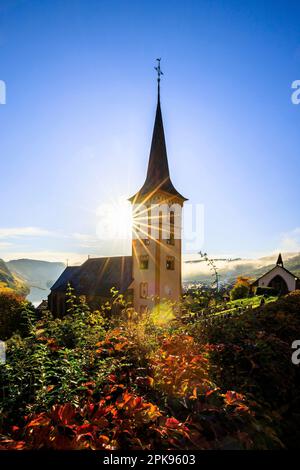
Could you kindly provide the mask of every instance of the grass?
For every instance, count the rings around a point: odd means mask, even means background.
[[[257,295],[259,296],[248,297],[250,298],[239,299],[232,301],[227,302],[226,305],[228,307],[221,311],[214,314],[215,315],[217,315],[236,312],[239,308],[244,308],[252,306],[252,308],[256,308],[260,306],[262,298],[263,300],[264,298],[265,304],[270,303],[275,301],[279,298],[275,296],[264,297],[263,295]]]

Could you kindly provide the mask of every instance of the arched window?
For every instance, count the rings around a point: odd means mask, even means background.
[[[140,285],[140,298],[146,299],[148,296],[148,283],[146,282],[141,282]]]
[[[171,211],[170,214],[170,236],[168,240],[167,241],[168,244],[173,245],[175,244],[175,238],[174,233],[175,235],[175,215],[174,211]]]

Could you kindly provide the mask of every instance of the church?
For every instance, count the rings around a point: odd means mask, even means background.
[[[111,288],[115,288],[131,302],[136,312],[141,313],[158,309],[165,303],[175,305],[180,299],[182,291],[181,229],[182,213],[183,204],[187,199],[178,192],[173,185],[170,176],[165,139],[160,99],[160,78],[162,73],[159,60],[156,69],[158,74],[157,105],[146,179],[142,187],[129,200],[132,206],[132,256],[88,258],[81,266],[68,266],[51,288],[48,298],[48,307],[54,315],[62,315],[67,312],[66,299],[66,291],[69,284],[73,287],[76,296],[85,296],[87,302],[92,308],[96,308],[111,296]]]
[[[270,270],[262,276],[255,281],[251,286],[252,290],[256,288],[270,288],[279,295],[284,295],[292,291],[300,288],[300,279],[284,267],[281,252],[278,257],[276,265]]]

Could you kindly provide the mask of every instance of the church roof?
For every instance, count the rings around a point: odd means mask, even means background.
[[[69,282],[75,291],[75,295],[100,296],[109,296],[111,287],[115,287],[120,293],[124,293],[129,287],[132,281],[132,256],[118,257],[90,258],[80,266],[76,267],[68,267],[62,274],[52,287],[50,291],[66,291]]]
[[[152,139],[147,172],[146,179],[141,189],[133,196],[129,200],[132,202],[139,200],[147,195],[155,192],[159,190],[178,197],[183,200],[187,200],[177,191],[173,185],[170,177],[167,154],[164,131],[160,101],[160,95],[158,91],[158,99],[155,120]]]
[[[57,290],[64,290],[64,287],[67,286],[68,283],[71,278],[75,272],[77,270],[81,267],[79,266],[69,266],[68,268],[67,266],[60,276],[53,285],[50,290],[52,291]]]

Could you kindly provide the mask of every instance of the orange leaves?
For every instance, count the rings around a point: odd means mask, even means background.
[[[145,416],[149,421],[153,421],[160,417],[162,414],[157,406],[151,403],[145,403],[143,411]]]
[[[0,451],[5,450],[23,450],[26,448],[26,444],[25,441],[21,441],[10,439],[4,436],[0,436]]]
[[[249,287],[250,285],[250,279],[252,278],[245,276],[238,276],[236,280],[235,286],[242,285]]]
[[[30,432],[32,427],[33,428],[37,426],[39,427],[42,426],[48,426],[50,423],[50,418],[46,413],[42,413],[38,415],[37,415],[27,424],[27,428],[29,431]]]
[[[42,335],[38,336],[40,335],[37,336],[37,341],[43,342],[46,343],[46,344],[51,351],[56,351],[62,348],[57,344],[57,343],[55,338],[50,338]],[[39,332],[43,332],[45,330],[39,330]]]
[[[208,368],[208,360],[206,350],[199,351],[199,347],[192,337],[182,334],[180,335],[167,336],[162,343],[162,347],[151,357],[151,364],[154,371],[154,386],[162,390],[166,393],[174,397],[185,397],[195,401],[199,395],[205,395],[211,388],[215,388],[209,379]]]
[[[227,405],[234,405],[238,402],[244,401],[242,400],[244,399],[243,395],[238,393],[234,391],[227,391],[225,395],[224,394],[226,406]]]
[[[193,400],[197,399],[198,395],[197,394],[197,388],[196,386],[193,390],[193,392],[191,396],[189,398]]]
[[[57,422],[58,423],[64,425],[68,425],[73,424],[75,419],[76,413],[76,408],[71,404],[68,403],[64,405],[54,405],[52,408],[51,418]]]
[[[232,406],[236,408],[234,409],[239,412],[244,412],[248,413],[249,412],[249,408],[245,403],[245,399],[244,395],[241,394],[234,391],[227,391],[225,395],[223,395],[225,404],[228,406]]]
[[[116,344],[114,349],[117,351],[120,351],[126,347],[128,343],[126,342],[122,342],[124,343],[118,343]]]
[[[109,331],[104,340],[96,343],[97,350],[96,348],[96,353],[101,354],[108,355],[112,355],[116,353],[125,351],[128,348],[132,346],[126,337],[122,336],[122,330],[120,328]]]

